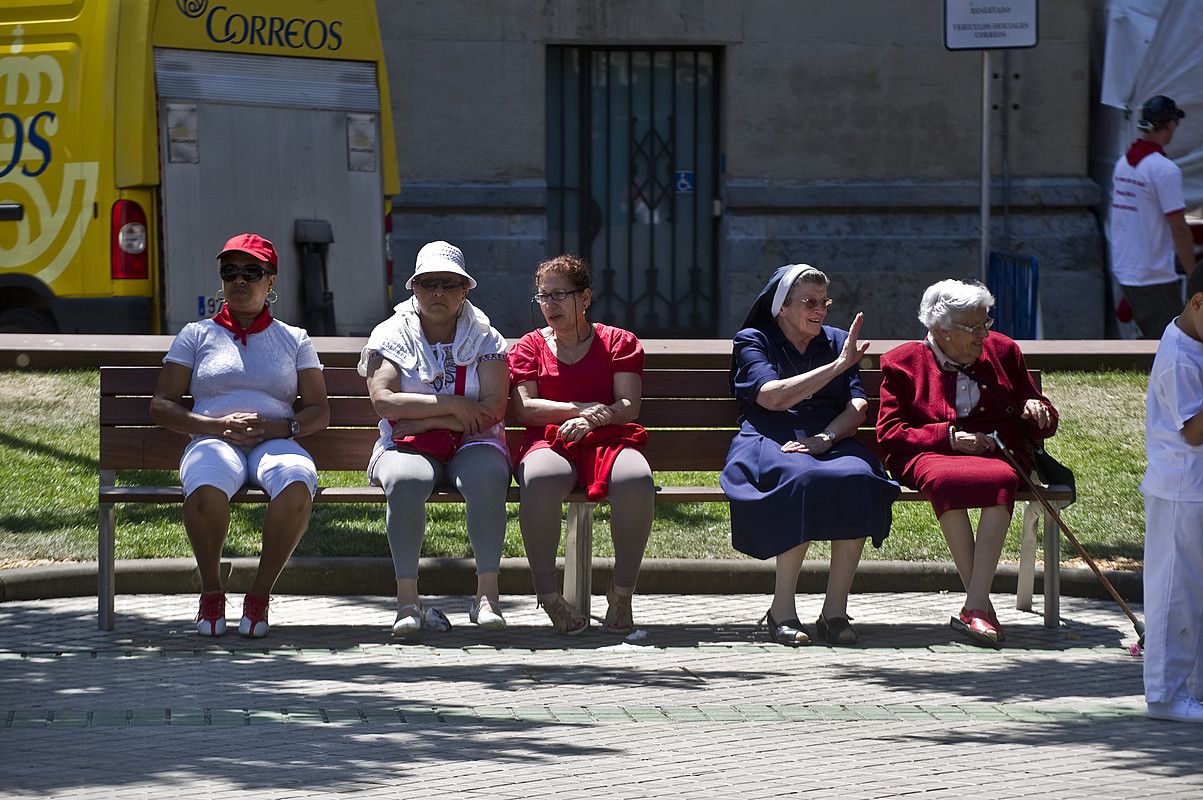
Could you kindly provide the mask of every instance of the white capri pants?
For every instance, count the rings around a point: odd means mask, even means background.
[[[179,473],[186,497],[202,486],[212,486],[222,491],[228,498],[248,483],[260,487],[273,499],[291,483],[300,482],[307,486],[311,497],[315,494],[318,479],[316,467],[310,454],[293,439],[269,439],[250,449],[238,447],[215,437],[201,437],[193,440],[186,448],[181,459]]]
[[[1151,702],[1174,702],[1203,693],[1203,578],[1203,502],[1173,501],[1145,494],[1146,526],[1143,573],[1146,634],[1143,667],[1146,701]]]

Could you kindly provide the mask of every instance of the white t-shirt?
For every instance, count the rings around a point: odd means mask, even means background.
[[[1203,445],[1193,446],[1186,443],[1181,430],[1188,420],[1203,410],[1203,343],[1185,335],[1174,321],[1167,326],[1159,345],[1150,377],[1146,409],[1146,453],[1148,463],[1144,479],[1140,486],[1142,493],[1169,500],[1196,502],[1203,501]]]
[[[1181,173],[1178,166],[1161,153],[1153,152],[1141,159],[1134,168],[1129,164],[1126,154],[1120,157],[1114,169],[1109,227],[1112,272],[1121,285],[1138,286],[1168,283],[1179,279],[1174,267],[1174,251],[1172,235],[1165,216],[1185,209]]]
[[[164,363],[177,363],[192,370],[190,391],[194,398],[194,411],[205,416],[217,417],[236,412],[255,412],[269,419],[279,419],[294,416],[293,404],[297,396],[297,374],[300,369],[322,368],[314,346],[304,329],[275,320],[263,331],[249,335],[245,346],[229,331],[209,318],[187,324],[176,337],[164,359]]]

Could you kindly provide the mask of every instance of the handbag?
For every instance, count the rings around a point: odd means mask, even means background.
[[[428,455],[443,463],[447,462],[454,456],[462,442],[463,436],[462,432],[445,429],[435,429],[424,433],[397,437],[393,440],[398,449],[406,449]],[[466,366],[457,364],[454,393],[463,396],[466,382]]]

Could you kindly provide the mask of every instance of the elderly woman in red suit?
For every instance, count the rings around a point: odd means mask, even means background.
[[[983,285],[946,279],[929,287],[923,295],[918,318],[929,331],[924,341],[903,344],[881,358],[882,380],[877,432],[889,471],[902,483],[918,490],[931,502],[966,591],[965,605],[950,623],[974,643],[995,648],[1004,637],[989,596],[1021,479],[995,449],[989,434],[993,432],[1029,471],[1034,464],[1029,438],[1052,436],[1059,420],[1055,409],[1033,384],[1016,342],[991,330],[994,297]],[[981,511],[975,539],[968,508]]]

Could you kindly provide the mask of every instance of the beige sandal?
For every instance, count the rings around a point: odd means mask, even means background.
[[[555,600],[548,604],[537,598],[537,606],[544,609],[558,634],[570,636],[580,634],[588,628],[589,622],[578,610],[566,601],[562,595],[558,595]]]
[[[633,632],[635,628],[633,620],[632,595],[619,595],[611,586],[607,591],[608,606],[603,626],[603,630],[609,633],[626,634]]]

